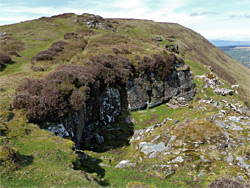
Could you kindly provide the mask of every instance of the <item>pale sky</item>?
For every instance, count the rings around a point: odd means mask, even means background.
[[[106,18],[130,18],[147,19],[162,22],[175,22],[192,29],[196,31],[205,37],[210,40],[217,40],[250,41],[250,0],[175,0],[177,1],[171,0],[0,0],[0,25],[22,22],[22,21],[35,19],[44,16],[50,16],[58,14],[72,12],[77,14],[88,13],[96,14]]]

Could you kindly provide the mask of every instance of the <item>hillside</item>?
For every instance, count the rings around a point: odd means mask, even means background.
[[[99,16],[88,14],[78,15],[69,13],[50,17],[44,17],[34,20],[0,27],[0,179],[2,187],[166,187],[213,187],[221,182],[225,187],[230,183],[240,187],[248,186],[250,175],[249,157],[250,121],[249,107],[250,87],[250,70],[232,58],[194,31],[175,23],[159,23],[148,20],[126,19],[104,19]]]
[[[220,47],[220,49],[221,49],[225,52],[230,56],[236,60],[241,63],[245,66],[249,68],[250,68],[250,46],[227,46],[223,47]]]

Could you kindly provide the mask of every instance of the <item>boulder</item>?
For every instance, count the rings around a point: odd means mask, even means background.
[[[163,39],[159,36],[152,36],[152,38],[153,40],[161,42],[162,40]]]
[[[184,158],[183,160],[182,156],[179,156],[177,157],[170,162],[173,163],[180,163],[184,162]]]
[[[70,135],[68,131],[62,123],[60,124],[59,124],[55,126],[50,126],[46,129],[49,131],[53,133],[58,136],[63,137],[69,137]]]
[[[135,166],[136,164],[137,163],[132,163],[131,160],[123,160],[119,162],[115,167],[116,169],[119,168],[125,168],[131,166]]]
[[[171,52],[173,52],[177,54],[179,54],[179,46],[176,44],[168,44],[164,47]]]
[[[155,144],[147,142],[140,142],[138,148],[140,151],[150,158],[152,158],[156,157],[156,154],[160,152],[165,151],[166,148],[164,143],[162,142],[161,142],[157,144]]]
[[[214,94],[215,93],[218,95],[226,96],[227,95],[233,95],[234,91],[229,89],[223,88],[217,88],[214,90]]]

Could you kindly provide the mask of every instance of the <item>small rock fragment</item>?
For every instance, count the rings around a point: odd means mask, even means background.
[[[119,162],[115,167],[116,168],[125,168],[131,166],[135,166],[136,164],[137,163],[132,163],[131,160],[123,160]]]

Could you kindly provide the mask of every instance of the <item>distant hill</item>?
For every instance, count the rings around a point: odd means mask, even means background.
[[[210,40],[211,43],[218,47],[231,46],[248,46],[250,45],[250,41],[233,41],[217,40]]]
[[[247,45],[243,46],[223,46],[218,48],[222,49],[225,52],[230,56],[236,60],[241,63],[245,66],[249,68],[250,68],[250,45]]]
[[[233,41],[215,40],[210,40],[211,43],[218,47],[226,53],[231,57],[241,63],[248,68],[250,68],[250,41]]]

